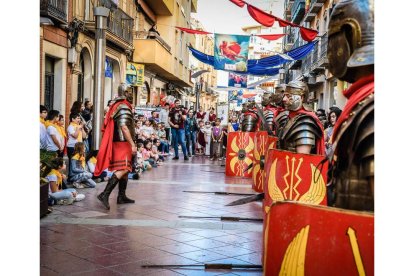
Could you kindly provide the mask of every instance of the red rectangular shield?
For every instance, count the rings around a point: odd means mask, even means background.
[[[275,202],[270,208],[267,217],[267,227],[264,232],[264,257],[263,261],[264,275],[362,275],[374,275],[374,213],[347,210],[323,206],[309,205],[290,202]]]
[[[308,154],[302,154],[274,149],[270,149],[268,155],[265,165],[265,184],[264,188],[265,196],[263,206],[265,212],[274,201],[290,200],[310,204],[314,204],[327,205],[327,200],[326,184],[327,182],[327,162],[321,167],[321,162],[324,158],[324,156]]]
[[[256,192],[263,193],[264,175],[264,166],[266,158],[267,153],[270,148],[276,148],[276,144],[277,138],[269,135],[266,131],[259,131],[255,133],[254,142],[253,167],[253,182],[252,187]]]
[[[227,176],[235,176],[251,178],[252,176],[252,168],[245,172],[244,171],[253,161],[254,139],[254,132],[230,132],[228,135],[226,155],[226,166],[225,171]]]

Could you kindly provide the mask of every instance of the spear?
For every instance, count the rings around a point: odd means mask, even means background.
[[[259,193],[261,194],[257,194],[240,199],[237,200],[230,203],[224,206],[234,206],[241,205],[252,202],[257,201],[263,200],[264,198],[264,193]]]
[[[201,216],[179,216],[179,218],[190,218],[205,219],[209,219],[218,218],[223,221],[254,221],[263,222],[263,219],[259,218],[249,218],[237,217],[233,217],[219,216],[221,217],[215,216],[209,216],[211,217],[205,216],[207,217]]]
[[[178,265],[143,265],[140,267],[147,268],[170,268],[191,267],[204,267],[204,269],[239,269],[237,268],[246,269],[257,269],[261,270],[263,269],[262,265],[239,264],[234,264],[216,263],[207,263],[203,264],[198,264],[184,265],[186,264]]]
[[[212,193],[218,195],[232,195],[249,196],[254,195],[256,194],[250,193],[237,193],[225,192],[217,191],[213,192],[205,191],[184,191],[182,192],[193,193]]]

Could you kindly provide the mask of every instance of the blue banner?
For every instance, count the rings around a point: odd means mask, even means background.
[[[214,68],[220,70],[226,70],[242,72],[247,72],[248,49],[249,47],[250,36],[233,35],[221,34],[215,34],[214,59]]]
[[[106,57],[105,60],[105,77],[112,78],[113,76],[113,70],[112,61]]]
[[[254,75],[261,76],[265,75],[272,76],[278,74],[279,70],[278,66],[293,60],[286,59],[280,55],[274,55],[266,58],[258,59],[248,60],[246,72],[239,72],[236,70],[231,70],[221,69],[221,70],[233,72],[238,73],[246,73],[250,75]],[[287,52],[283,54],[288,56],[294,60],[298,60],[303,58],[307,56],[313,50],[315,45],[319,41],[314,41],[304,45]],[[200,61],[207,64],[214,66],[215,64],[215,57],[213,56],[207,55],[189,46],[189,49],[194,57]]]

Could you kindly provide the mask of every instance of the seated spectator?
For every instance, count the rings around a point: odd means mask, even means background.
[[[151,134],[155,133],[154,130],[154,128],[152,126],[152,121],[148,120],[147,119],[141,129],[142,131],[142,136],[144,140],[150,139],[151,138]]]
[[[157,166],[156,162],[154,158],[154,154],[152,152],[152,143],[150,140],[146,140],[145,142],[144,140],[144,148],[142,152],[143,158],[143,160],[149,162],[152,167],[154,168],[158,167]]]
[[[157,165],[161,165],[164,161],[164,157],[158,150],[157,142],[158,144],[159,142],[158,138],[155,144],[153,144],[152,148],[152,152],[154,160],[156,161]]]
[[[137,149],[136,160],[135,162],[137,167],[139,171],[139,177],[141,173],[147,170],[151,170],[152,168],[152,167],[149,162],[144,160],[143,155],[144,147],[143,143],[138,143],[137,145]]]
[[[78,194],[76,190],[72,188],[64,189],[62,187],[64,181],[66,180],[66,176],[62,172],[66,170],[66,166],[62,158],[57,157],[51,161],[51,170],[46,177],[49,182],[49,195],[57,204],[62,205],[67,205],[71,204],[75,201],[82,201],[86,196],[82,194]]]
[[[92,174],[87,171],[86,165],[85,150],[85,146],[83,142],[76,142],[74,150],[74,154],[71,160],[71,165],[69,173],[69,181],[73,182],[73,186],[78,189],[87,187],[91,188],[95,188],[96,184],[92,179]]]
[[[104,181],[108,181],[109,180],[111,175],[112,175],[107,169],[102,172],[101,175],[97,176],[95,176],[93,175],[94,173],[96,165],[97,160],[96,157],[98,153],[98,150],[94,150],[89,153],[86,158],[88,172],[89,171],[93,176],[92,179],[97,183]]]

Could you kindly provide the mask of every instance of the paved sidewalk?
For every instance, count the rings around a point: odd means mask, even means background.
[[[242,197],[207,194],[183,193],[184,190],[237,192],[242,193],[252,193],[251,179],[231,178],[225,176],[223,166],[217,161],[213,162],[204,157],[192,157],[189,162],[181,159],[177,161],[169,159],[163,166],[144,173],[140,180],[132,180],[128,182],[127,195],[136,200],[135,204],[116,205],[117,187],[110,197],[111,211],[106,211],[96,197],[104,188],[107,182],[98,183],[96,189],[84,189],[78,190],[87,196],[84,200],[69,206],[54,206],[54,212],[40,220],[40,251],[41,275],[263,275],[258,271],[234,270],[205,270],[201,268],[193,269],[150,269],[140,268],[144,264],[194,264],[208,262],[242,264],[261,264],[262,238],[262,223],[252,222],[223,222],[217,219],[184,219],[177,216],[232,216],[262,218],[261,203],[251,203],[240,206],[227,207],[223,205]]]

